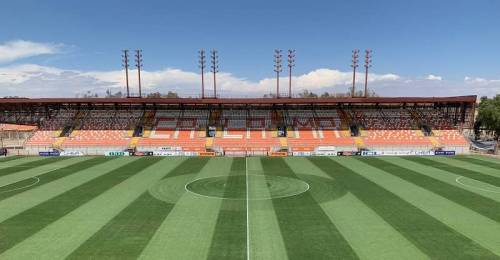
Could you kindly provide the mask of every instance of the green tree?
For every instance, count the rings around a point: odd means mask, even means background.
[[[179,98],[179,95],[175,92],[172,91],[168,91],[167,95],[164,97],[169,98]]]
[[[146,97],[147,98],[159,98],[161,97],[161,93],[159,92],[155,92],[151,93],[148,93]]]
[[[498,149],[498,142],[500,139],[500,94],[495,97],[490,99],[486,97],[482,97],[479,105],[478,112],[477,120],[480,125],[489,132],[493,134],[497,143],[495,150],[495,154]]]
[[[309,91],[309,90],[306,89],[304,90],[300,93],[298,95],[299,97],[304,98],[317,98],[318,96],[318,95],[314,93]]]
[[[324,92],[320,97],[322,98],[326,98],[330,97],[330,94],[328,92]]]

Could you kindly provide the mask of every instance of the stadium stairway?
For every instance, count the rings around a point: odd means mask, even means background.
[[[442,147],[442,145],[439,141],[438,139],[441,135],[442,134],[438,131],[434,130],[432,131],[432,135],[428,137],[428,138],[431,143],[435,148]]]
[[[281,149],[287,149],[288,147],[288,141],[286,137],[280,137],[279,140]]]
[[[217,127],[216,132],[216,136],[214,137],[221,138],[222,138],[223,134],[223,130],[219,127]]]
[[[438,141],[436,137],[432,136],[427,137],[429,138],[429,140],[433,146],[434,147],[440,147],[442,146],[439,141]]]
[[[72,137],[75,136],[74,133],[75,131],[80,129],[81,128],[83,124],[83,120],[84,120],[88,113],[88,111],[84,111],[80,110],[81,111],[78,111],[73,119],[73,129],[69,135]]]
[[[425,136],[422,130],[414,130],[415,135],[421,137]]]
[[[409,111],[412,118],[413,118],[416,123],[416,125],[421,125],[422,117],[418,112],[412,109],[407,110]]]
[[[138,143],[140,139],[140,137],[132,137],[130,142],[128,146],[128,147],[132,149],[136,148]]]
[[[206,137],[206,133],[205,129],[200,128],[198,131],[198,137],[200,138],[204,138]]]
[[[362,149],[366,147],[366,146],[362,138],[358,136],[359,137],[353,137],[355,145],[360,149]]]
[[[53,142],[52,147],[57,149],[61,148],[62,145],[66,139],[66,137],[58,137],[54,143]]]
[[[154,129],[155,122],[155,118],[156,112],[154,111],[145,111],[143,115],[143,117],[140,123],[138,124],[143,126],[143,132],[142,137],[150,137],[153,127]]]
[[[58,130],[54,132],[54,137],[56,138],[60,137],[62,130]]]
[[[348,114],[342,109],[338,109],[338,114],[341,120],[341,128],[344,129],[348,128],[348,127],[350,124],[351,119],[350,121]]]
[[[79,130],[73,130],[71,134],[70,133],[70,137],[74,137],[78,135],[79,134]]]
[[[212,148],[214,142],[214,138],[212,137],[207,137],[206,139],[205,148],[210,149],[208,148]]]

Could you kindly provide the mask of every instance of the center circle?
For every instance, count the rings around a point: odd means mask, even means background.
[[[235,175],[231,176],[223,176],[209,177],[195,180],[186,184],[185,189],[190,192],[204,197],[213,198],[237,200],[262,200],[282,198],[296,196],[309,190],[309,184],[299,179],[281,176],[269,175]],[[246,188],[249,187],[250,191],[248,193]]]

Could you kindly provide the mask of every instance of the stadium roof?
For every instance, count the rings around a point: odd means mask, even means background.
[[[216,98],[218,99],[210,98],[201,99],[199,98],[37,98],[33,99],[27,98],[7,98],[1,99],[0,103],[14,105],[44,105],[67,104],[106,104],[137,105],[142,104],[175,105],[198,105],[202,104],[221,105],[227,104],[230,105],[271,105],[275,104],[279,105],[288,104],[292,105],[299,104],[354,104],[409,103],[475,103],[478,96],[472,95],[470,96],[440,97],[371,97],[365,98],[361,97],[357,98],[345,97],[340,98],[336,97],[326,98]]]

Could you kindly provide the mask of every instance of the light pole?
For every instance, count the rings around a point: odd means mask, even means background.
[[[201,96],[203,100],[205,97],[204,77],[204,71],[206,66],[206,62],[205,57],[206,59],[205,52],[202,48],[199,52],[199,67],[201,70],[201,85],[202,91]]]
[[[214,93],[214,98],[217,98],[216,85],[216,74],[218,71],[218,54],[216,50],[211,50],[211,71],[213,74]]]
[[[142,50],[138,49],[140,50],[136,50],[135,59],[136,63],[136,67],[138,71],[138,81],[139,93],[139,97],[142,97],[141,80],[141,70],[143,67]]]
[[[365,50],[365,66],[364,64],[365,70],[365,85],[364,96],[365,98],[368,97],[368,71],[371,66],[372,60],[371,61],[372,55],[372,50]]]
[[[280,98],[279,87],[279,75],[282,70],[282,56],[281,52],[283,52],[279,49],[275,49],[274,60],[274,70],[276,73],[277,80],[276,91],[276,97],[279,98]]]
[[[354,97],[355,95],[355,90],[356,72],[356,68],[358,67],[359,51],[358,49],[354,49],[352,52],[352,63],[351,67],[353,68],[353,73],[352,88],[351,97]]]
[[[292,69],[295,65],[295,50],[289,49],[288,52],[288,59],[289,77],[289,98],[292,98]]]
[[[129,79],[128,72],[129,68],[128,57],[128,50],[122,50],[123,54],[122,55],[122,66],[123,66],[125,70],[126,84],[127,98],[131,97],[130,96],[129,89]]]

